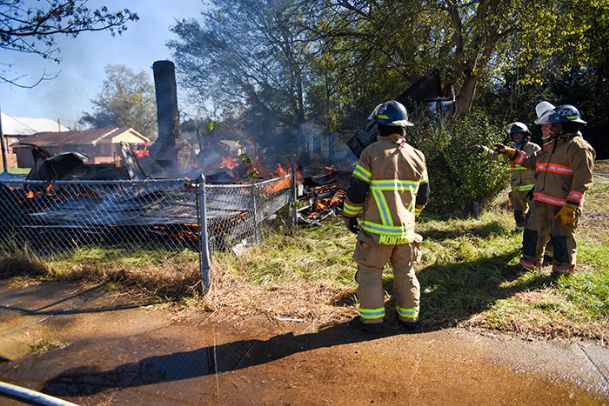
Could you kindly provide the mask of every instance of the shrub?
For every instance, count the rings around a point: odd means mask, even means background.
[[[470,148],[474,144],[490,146],[497,142],[502,142],[505,135],[503,128],[492,123],[484,113],[475,112],[455,123],[442,126],[434,121],[420,119],[412,132],[413,142],[426,155],[432,196],[428,208],[431,213],[456,214],[468,213],[472,202],[477,202],[483,205],[487,204],[503,189],[508,185],[509,175],[505,165],[482,157]]]

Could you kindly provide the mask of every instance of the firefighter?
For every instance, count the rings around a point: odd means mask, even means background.
[[[586,124],[576,107],[569,105],[560,105],[552,112],[539,120],[539,125],[550,124],[551,136],[551,147],[545,148],[537,155],[529,155],[524,151],[515,149],[499,144],[494,147],[496,152],[506,155],[516,163],[529,168],[535,168],[537,175],[533,196],[533,207],[523,235],[523,250],[520,265],[524,270],[532,270],[541,265],[541,256],[546,243],[551,239],[554,255],[551,275],[570,275],[576,270],[576,243],[574,233],[582,208],[585,193],[592,184],[592,173],[594,165],[595,152],[588,142],[583,139],[580,130]]]
[[[406,128],[414,124],[409,121],[406,109],[401,103],[392,100],[383,103],[374,110],[372,117],[378,127],[377,140],[363,150],[352,174],[344,205],[344,215],[349,229],[358,235],[353,256],[358,266],[356,277],[359,303],[359,315],[351,321],[355,327],[369,333],[379,333],[383,330],[385,312],[382,273],[385,265],[390,262],[393,268],[394,277],[393,294],[399,323],[407,329],[413,329],[418,326],[420,289],[414,268],[415,263],[420,259],[421,236],[414,233],[415,218],[427,203],[430,193],[424,154],[406,142]],[[361,227],[357,217],[361,215]]]
[[[529,209],[529,200],[527,196],[534,187],[535,181],[535,171],[525,168],[517,164],[510,162],[511,180],[511,191],[509,195],[512,207],[514,211],[514,217],[516,225],[515,231],[522,233],[525,227],[525,217]],[[513,148],[525,151],[528,155],[533,155],[542,149],[538,145],[530,141],[531,134],[527,126],[521,122],[513,122],[506,127],[513,143]],[[479,145],[473,147],[484,156],[493,159],[503,158],[503,155],[496,154],[492,149]]]
[[[546,101],[542,101],[535,106],[537,118],[534,123],[541,126],[542,138],[542,149],[551,149],[553,144],[552,139],[551,124],[549,123],[542,124],[547,116],[552,113],[556,106]],[[545,248],[543,256],[542,266],[547,266],[553,264],[553,247],[550,239]]]

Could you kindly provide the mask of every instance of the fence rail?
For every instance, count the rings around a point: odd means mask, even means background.
[[[293,197],[293,184],[291,175],[250,184],[228,185],[206,185],[203,176],[197,180],[177,179],[91,181],[58,181],[51,183],[42,181],[4,180],[0,183],[0,247],[5,250],[17,250],[26,246],[43,259],[74,251],[82,247],[118,247],[122,249],[164,249],[172,251],[198,250],[204,287],[209,285],[209,252],[227,249],[244,240],[260,241],[259,225],[291,201]]]

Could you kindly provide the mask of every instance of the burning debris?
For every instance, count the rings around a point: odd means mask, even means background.
[[[337,172],[333,166],[327,166],[323,168],[323,173],[320,171],[314,175],[309,175],[304,178],[301,174],[298,179],[302,191],[299,195],[299,202],[304,205],[297,209],[297,221],[301,224],[309,226],[319,226],[321,221],[333,215],[340,214],[346,193],[346,186],[351,172]]]
[[[49,250],[54,246],[73,247],[94,242],[106,245],[148,244],[156,241],[172,247],[201,248],[201,196],[205,195],[208,242],[213,250],[228,248],[253,235],[258,225],[291,202],[301,206],[296,212],[297,222],[308,226],[319,225],[322,220],[340,212],[350,171],[337,171],[333,166],[311,165],[306,168],[295,166],[296,157],[286,155],[282,161],[273,157],[268,148],[245,150],[240,144],[210,137],[201,142],[198,154],[185,162],[180,160],[177,139],[180,135],[173,64],[168,61],[155,64],[155,80],[158,107],[159,139],[150,146],[150,156],[136,156],[128,144],[122,142],[111,163],[96,163],[85,154],[74,151],[62,151],[55,155],[36,144],[22,145],[31,149],[35,165],[25,180],[0,183],[0,237]],[[205,174],[205,185],[200,182],[200,173]]]
[[[171,248],[184,248],[199,249],[201,233],[201,211],[200,198],[204,196],[206,203],[207,232],[212,249],[225,249],[251,236],[260,223],[290,202],[291,181],[284,188],[284,177],[264,182],[240,185],[202,185],[199,180],[179,179],[175,180],[111,181],[59,181],[51,183],[33,181],[0,183],[0,235],[21,245],[27,243],[38,252],[46,253],[54,247],[61,249],[93,243],[112,246],[117,244],[122,247],[134,244],[147,246],[158,244]]]

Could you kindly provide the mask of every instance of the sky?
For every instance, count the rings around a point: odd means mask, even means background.
[[[60,64],[47,61],[39,56],[0,50],[0,69],[9,77],[22,76],[22,83],[35,83],[43,73],[59,76],[52,80],[43,82],[31,89],[24,89],[4,83],[0,83],[0,107],[3,112],[12,116],[58,119],[64,126],[73,127],[85,111],[92,111],[91,100],[100,92],[105,76],[104,68],[110,64],[121,64],[127,66],[136,72],[145,71],[153,84],[152,63],[157,60],[171,60],[171,51],[165,46],[168,41],[177,38],[168,28],[178,20],[189,18],[199,18],[202,8],[202,0],[89,0],[87,4],[88,8],[97,8],[106,5],[109,10],[116,11],[127,8],[138,14],[140,20],[127,25],[128,29],[121,35],[112,36],[109,32],[83,32],[76,38],[57,36],[57,44],[60,49]],[[178,80],[179,107],[182,112],[185,106]]]

